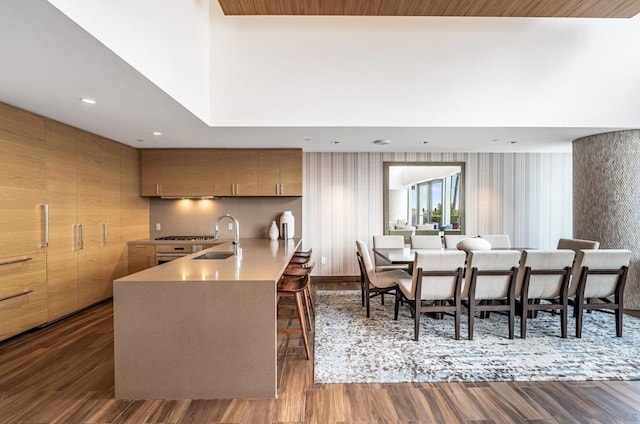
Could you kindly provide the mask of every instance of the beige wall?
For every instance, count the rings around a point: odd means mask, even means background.
[[[251,197],[241,198],[226,198],[215,200],[193,200],[189,199],[175,200],[160,199],[152,198],[150,206],[150,232],[151,238],[173,235],[213,235],[216,217],[228,213],[238,219],[240,226],[240,236],[244,238],[267,238],[269,226],[273,220],[277,220],[284,210],[291,210],[295,218],[296,229],[295,233],[296,237],[301,236],[302,226],[302,200],[298,197]],[[231,221],[224,220],[220,226],[220,238],[233,237],[233,233],[227,230],[227,223]],[[155,230],[156,223],[160,223],[162,228],[160,231]]]
[[[442,161],[466,163],[465,193],[466,199],[466,232],[473,235],[495,233],[509,233],[514,247],[555,248],[559,237],[572,237],[572,159],[570,153],[529,153],[519,154],[473,153],[304,153],[303,248],[312,247],[317,255],[315,275],[358,275],[355,253],[355,240],[360,239],[371,245],[373,235],[383,233],[383,161]],[[327,263],[320,263],[323,256]]]

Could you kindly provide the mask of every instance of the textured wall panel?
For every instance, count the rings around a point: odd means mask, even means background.
[[[625,308],[640,309],[640,196],[638,195],[640,186],[640,130],[630,130],[593,135],[573,141],[574,224],[574,233],[577,238],[597,240],[601,242],[601,248],[622,248],[631,250],[633,254],[625,294]]]
[[[473,235],[484,233],[505,233],[510,235],[514,246],[540,248],[555,248],[559,237],[572,237],[572,186],[571,153],[526,154],[471,153],[304,153],[304,182],[303,214],[304,218],[303,235],[305,248],[312,247],[317,255],[315,275],[358,275],[354,240],[361,239],[371,245],[373,235],[383,233],[383,162],[398,161],[466,162],[465,194],[466,212],[466,233]],[[326,257],[326,264],[319,263],[322,256]]]

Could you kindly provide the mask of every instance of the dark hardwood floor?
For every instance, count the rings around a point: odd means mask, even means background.
[[[313,383],[313,361],[306,361],[299,336],[279,336],[280,394],[278,399],[237,399],[168,401],[114,400],[112,303],[107,302],[50,326],[0,343],[0,423],[304,423],[592,423],[640,423],[640,381],[491,383],[393,384],[342,384],[320,385]],[[351,286],[330,284],[337,289]]]

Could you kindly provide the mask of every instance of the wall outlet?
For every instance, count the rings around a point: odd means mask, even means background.
[[[323,257],[321,257],[321,264],[326,264],[326,259],[323,255]]]
[[[155,229],[156,231],[160,231],[161,229],[161,223],[156,223],[155,225]]]
[[[231,231],[233,230],[233,223],[228,223],[228,230]]]

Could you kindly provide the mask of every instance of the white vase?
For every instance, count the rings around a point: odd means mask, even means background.
[[[290,239],[294,238],[295,228],[295,220],[293,215],[291,211],[284,211],[280,218],[279,228],[283,239],[286,237]],[[285,232],[283,224],[286,224],[286,232]]]
[[[276,225],[276,221],[272,221],[272,223],[269,229],[268,235],[270,240],[277,240],[279,236],[278,226]]]

